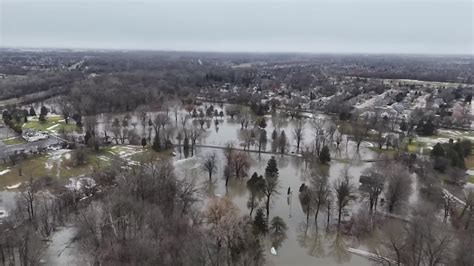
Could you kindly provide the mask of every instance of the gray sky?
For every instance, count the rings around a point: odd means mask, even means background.
[[[113,49],[179,50],[196,51],[219,51],[347,53],[413,53],[436,54],[473,54],[474,46],[473,17],[474,10],[472,1],[440,0],[378,0],[374,1],[340,0],[285,1],[237,0],[204,1],[200,0],[154,1],[148,0],[118,0],[114,1],[70,0],[57,1],[33,0],[0,0],[0,45],[4,47],[108,48]]]

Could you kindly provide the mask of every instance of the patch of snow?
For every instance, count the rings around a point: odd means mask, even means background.
[[[11,171],[9,170],[11,169],[6,169],[2,171],[0,171],[0,176],[5,174]]]
[[[54,125],[53,125],[47,128],[48,131],[50,131],[59,126],[61,124],[56,124]]]
[[[87,177],[74,177],[69,179],[69,183],[66,184],[65,187],[72,191],[80,191],[82,188],[87,187],[95,187],[96,185],[96,183],[94,179]]]
[[[105,156],[98,156],[98,158],[104,161],[110,161],[110,158],[109,158]]]
[[[366,141],[362,142],[368,146],[366,147],[372,148],[370,147],[374,147],[374,144],[370,142]]]
[[[53,164],[49,162],[45,162],[45,168],[49,170],[51,170],[53,168]]]
[[[22,183],[21,182],[10,186],[6,186],[6,190],[7,189],[11,190],[9,189],[15,189],[19,187]]]
[[[0,209],[0,220],[2,219],[6,219],[4,218],[8,217],[8,212],[4,209]]]
[[[458,202],[459,203],[463,205],[466,205],[466,202],[462,201],[462,200],[455,196],[446,189],[443,188],[442,191],[444,195],[452,198]]]

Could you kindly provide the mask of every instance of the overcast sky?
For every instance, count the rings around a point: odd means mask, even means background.
[[[0,45],[4,47],[38,47],[124,49],[214,51],[347,53],[413,53],[436,54],[473,54],[474,46],[473,17],[474,9],[472,1],[440,0],[376,0],[372,1],[362,0],[314,0],[310,1],[294,0],[290,1],[234,0],[180,0],[176,1],[126,0],[107,1],[77,0],[48,1],[44,0],[0,0]]]

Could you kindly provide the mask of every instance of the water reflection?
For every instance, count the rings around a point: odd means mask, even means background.
[[[342,263],[349,262],[351,257],[351,255],[347,250],[348,247],[344,237],[339,233],[336,233],[332,236],[333,240],[329,240],[331,243],[330,248],[330,252],[329,254],[335,259],[337,263]],[[328,239],[332,238],[328,235]]]

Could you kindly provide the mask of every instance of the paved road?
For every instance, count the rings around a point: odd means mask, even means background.
[[[302,155],[301,154],[293,153],[285,153],[283,154],[278,152],[266,151],[261,151],[249,149],[245,149],[236,147],[233,147],[233,150],[244,151],[255,153],[269,154],[278,155],[285,155],[289,156],[302,157]],[[226,147],[210,145],[200,144],[196,144],[195,147],[217,149],[226,149]],[[359,160],[362,162],[370,162],[385,161],[388,159],[383,159],[376,158],[372,159],[367,159]],[[350,161],[353,159],[349,158],[331,158],[331,160],[340,161]]]

